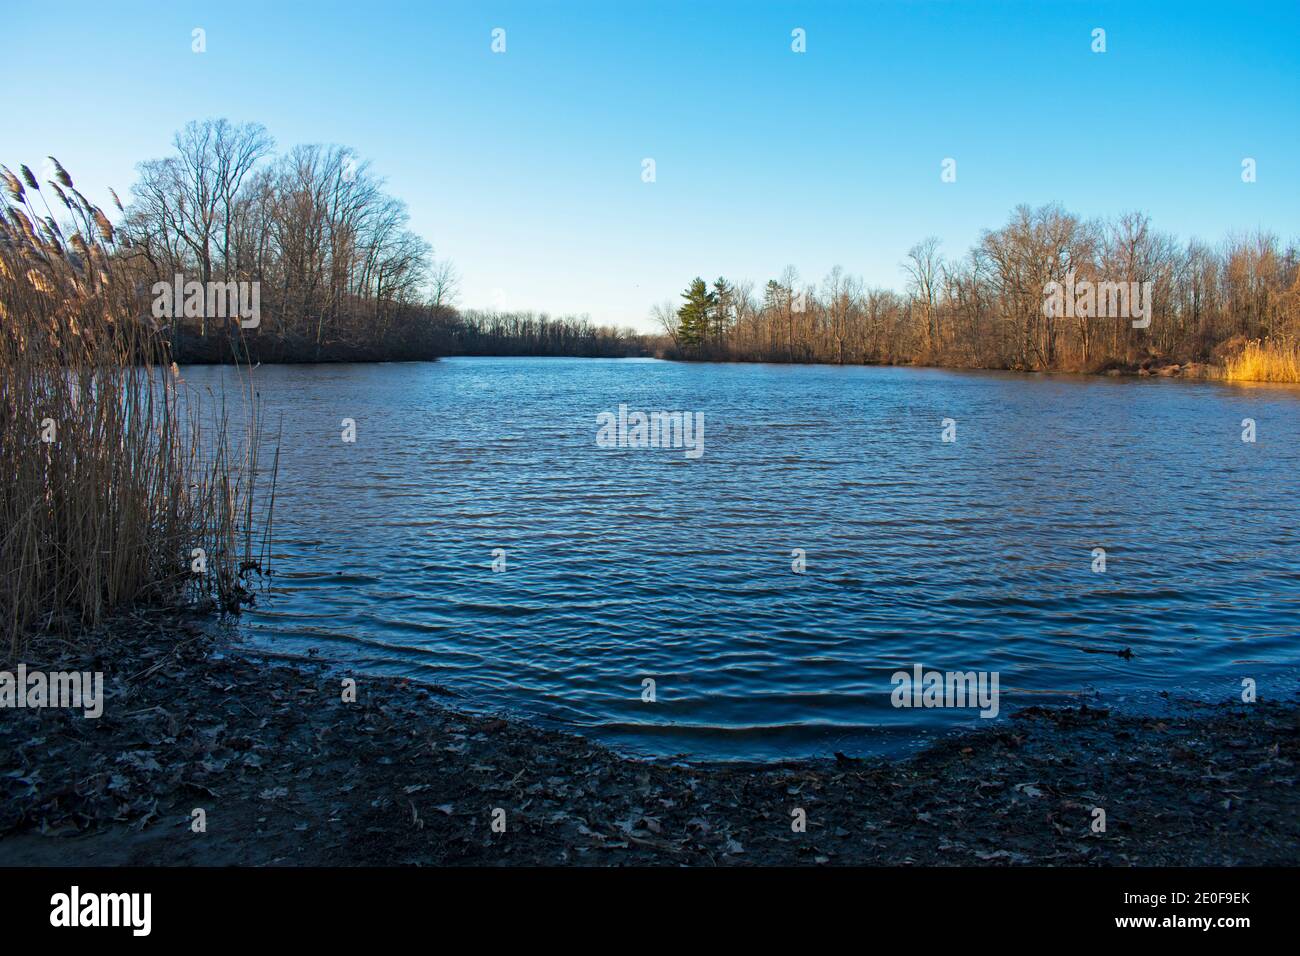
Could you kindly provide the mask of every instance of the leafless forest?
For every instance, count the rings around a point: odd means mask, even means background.
[[[259,361],[425,359],[447,354],[616,356],[657,354],[672,358],[785,362],[915,364],[1030,370],[1098,371],[1163,367],[1226,369],[1229,377],[1294,379],[1300,333],[1300,249],[1267,232],[1233,235],[1213,244],[1163,233],[1137,211],[1109,221],[1085,219],[1056,205],[1016,208],[1002,227],[985,231],[975,248],[950,256],[933,236],[914,244],[900,261],[907,280],[903,290],[874,287],[837,266],[818,283],[804,281],[793,266],[766,282],[695,279],[681,296],[653,308],[658,336],[603,326],[584,316],[551,317],[544,313],[456,310],[458,270],[409,228],[407,210],[355,151],[343,146],[298,145],[279,152],[264,126],[218,119],[190,123],[175,135],[170,155],[143,162],[118,228],[123,265],[135,274],[144,310],[151,285],[179,274],[199,282],[258,282],[264,321],[254,332],[212,317],[168,318],[166,335],[179,361],[228,361],[237,353]],[[1135,328],[1129,319],[1045,315],[1044,286],[1072,276],[1081,281],[1150,284],[1154,309],[1148,328]]]
[[[223,119],[190,123],[174,137],[172,155],[140,163],[133,203],[125,210],[124,231],[129,252],[146,279],[170,280],[177,273],[200,282],[259,282],[265,325],[247,339],[254,358],[270,360],[311,360],[319,358],[418,357],[433,354],[431,318],[443,308],[454,277],[450,265],[434,262],[430,245],[410,230],[405,204],[385,192],[381,182],[351,148],[302,144],[276,155],[273,139],[259,123],[235,124]],[[224,359],[239,328],[210,329],[206,318],[190,324],[173,317],[169,334],[181,359]]]
[[[684,304],[668,301],[653,310],[656,319],[671,343],[670,355],[711,359],[785,362],[918,364],[1028,370],[1098,371],[1176,363],[1230,363],[1250,342],[1262,340],[1271,354],[1293,355],[1300,328],[1300,249],[1269,234],[1234,235],[1213,246],[1198,240],[1183,241],[1155,229],[1146,214],[1130,213],[1112,221],[1088,221],[1053,204],[1039,208],[1017,207],[1002,227],[986,231],[977,246],[957,258],[946,258],[938,240],[930,237],[910,247],[902,266],[909,280],[903,292],[870,287],[837,266],[818,284],[803,283],[793,266],[760,288],[750,281],[696,280],[683,293]],[[1048,282],[1064,282],[1070,273],[1078,280],[1151,284],[1153,312],[1149,328],[1135,328],[1130,318],[1079,318],[1045,315],[1044,290]]]
[[[388,193],[367,162],[349,147],[302,144],[277,154],[270,134],[258,123],[235,124],[223,119],[191,123],[175,135],[171,155],[142,162],[122,229],[125,254],[139,272],[141,288],[180,274],[199,282],[260,282],[263,322],[254,333],[220,320],[169,318],[167,334],[180,361],[228,361],[237,353],[262,361],[426,359],[449,354],[619,355],[644,348],[639,335],[597,327],[586,317],[551,317],[544,314],[456,311],[458,276],[453,262],[434,258],[431,245],[409,229],[405,203]]]

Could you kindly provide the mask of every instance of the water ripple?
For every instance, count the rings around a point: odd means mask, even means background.
[[[249,640],[367,672],[416,676],[459,692],[464,706],[513,711],[644,753],[739,758],[904,750],[937,733],[981,722],[974,711],[891,707],[891,673],[912,667],[999,671],[1005,707],[1100,693],[1109,702],[1148,701],[1161,691],[1227,699],[1251,676],[1264,694],[1293,676],[1300,656],[1300,393],[1296,389],[879,368],[782,367],[543,359],[453,359],[434,364],[260,368],[256,380],[271,421],[284,415],[271,590],[244,619]],[[705,455],[691,462],[678,450],[596,448],[596,415],[623,402],[635,409],[704,411]],[[1241,418],[1258,421],[1258,443],[1240,442]],[[185,375],[199,385],[228,372],[194,367]],[[958,442],[940,442],[940,421],[957,419]],[[339,440],[343,417],[357,420],[356,444]],[[1090,569],[1096,547],[1106,548],[1105,574]],[[792,572],[793,549],[804,549],[807,570]],[[641,700],[645,679],[655,680],[656,702]],[[505,548],[506,571],[491,569],[496,548]]]

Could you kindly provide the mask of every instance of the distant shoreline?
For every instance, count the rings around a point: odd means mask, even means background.
[[[1086,377],[1151,378],[1173,378],[1200,381],[1230,382],[1223,367],[1204,363],[1138,363],[1089,371],[1061,369],[1018,369],[961,365],[932,365],[917,363],[876,363],[789,362],[768,360],[725,358],[699,358],[651,354],[610,356],[598,355],[536,355],[513,353],[465,353],[453,352],[424,357],[392,357],[354,358],[331,356],[278,359],[254,359],[252,365],[304,366],[309,365],[368,365],[435,362],[451,358],[529,358],[631,360],[652,360],[697,365],[768,365],[810,367],[928,369],[944,371],[999,372],[1029,375],[1068,375]],[[246,361],[207,359],[177,359],[179,367],[227,366],[236,367],[249,365]],[[1266,384],[1288,384],[1275,382]]]
[[[1204,363],[1146,362],[1111,366],[1094,370],[1056,369],[1021,369],[987,366],[872,362],[868,363],[796,362],[783,362],[767,360],[696,358],[675,356],[663,360],[705,364],[761,364],[805,366],[932,369],[950,371],[1005,372],[1030,375],[1071,375],[1093,377],[1146,377],[1179,378],[1213,381],[1228,381],[1226,371],[1221,367]]]

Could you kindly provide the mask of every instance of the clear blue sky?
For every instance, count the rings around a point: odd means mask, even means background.
[[[282,147],[305,141],[355,146],[410,206],[413,227],[463,272],[461,304],[589,313],[597,320],[647,328],[649,306],[676,294],[695,274],[766,281],[790,263],[814,281],[836,263],[876,284],[902,287],[899,263],[913,241],[934,233],[950,256],[962,253],[1016,204],[1060,201],[1085,217],[1145,209],[1160,229],[1218,242],[1227,232],[1269,228],[1285,239],[1300,236],[1300,2],[1148,3],[645,3],[243,2],[146,4],[67,1],[57,5],[17,2],[6,11],[7,117],[0,129],[0,161],[33,165],[52,152],[96,198],[111,184],[125,197],[139,160],[166,154],[171,133],[189,119],[216,116],[264,122]],[[1241,183],[1241,158],[1257,159],[1258,183]],[[943,158],[957,159],[957,183],[939,181]],[[192,28],[207,30],[207,53],[191,53]],[[807,53],[791,52],[791,29],[807,30]],[[491,30],[506,29],[507,53],[491,53]],[[1106,29],[1107,53],[1090,52],[1094,27]],[[644,157],[656,160],[657,183],[640,180]]]

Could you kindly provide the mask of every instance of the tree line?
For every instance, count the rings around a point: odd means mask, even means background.
[[[434,259],[430,245],[410,230],[405,203],[387,193],[367,162],[348,146],[299,145],[277,156],[273,138],[261,124],[214,119],[190,122],[173,137],[171,155],[143,162],[120,228],[122,256],[136,272],[141,291],[179,276],[199,284],[258,283],[261,316],[255,330],[207,312],[192,317],[174,309],[165,317],[165,334],[179,362],[228,361],[237,356],[266,362],[427,359],[449,354],[621,356],[647,353],[646,337],[632,331],[595,325],[588,316],[552,317],[544,313],[456,310],[459,276],[451,261]]]
[[[1256,339],[1293,351],[1300,336],[1300,249],[1265,232],[1230,237],[1214,246],[1156,231],[1145,214],[1131,213],[1109,220],[1086,220],[1054,204],[1040,207],[1018,206],[1001,228],[986,230],[977,245],[958,258],[945,258],[937,238],[928,238],[911,247],[902,266],[907,278],[904,292],[872,287],[837,266],[818,284],[803,282],[793,266],[758,289],[753,282],[695,279],[682,294],[683,302],[657,305],[652,314],[666,336],[666,353],[673,357],[750,361],[873,364],[917,364],[1028,370],[1098,371],[1160,364],[1217,362]],[[1152,314],[1146,326],[1127,315],[1098,316],[1043,307],[1051,283],[1140,284],[1151,296]]]
[[[180,275],[199,284],[256,283],[260,292],[260,323],[251,330],[226,316],[170,314],[159,321],[178,361],[294,361],[428,359],[444,354],[624,356],[654,353],[674,358],[792,362],[920,364],[1035,370],[1096,371],[1161,363],[1218,363],[1260,340],[1265,358],[1276,347],[1300,362],[1300,251],[1267,232],[1231,236],[1214,245],[1161,233],[1139,212],[1105,220],[1087,220],[1056,205],[1016,207],[1002,227],[986,231],[967,253],[950,259],[933,236],[913,245],[902,264],[907,282],[902,292],[869,285],[837,266],[819,283],[804,282],[792,266],[760,288],[750,281],[694,279],[678,303],[664,302],[652,311],[663,333],[659,338],[594,324],[588,316],[553,317],[533,312],[456,311],[458,276],[452,262],[435,259],[430,244],[410,230],[407,210],[355,151],[344,146],[300,145],[277,154],[273,138],[261,124],[214,119],[189,123],[174,136],[170,155],[141,163],[130,204],[123,208],[113,255],[134,279],[146,313],[150,291]],[[1044,309],[1046,287],[1069,281],[1141,285],[1151,295],[1152,315],[1139,327],[1126,315],[1103,317]]]
[[[653,345],[647,337],[632,330],[596,325],[587,315],[551,317],[544,313],[467,310],[441,319],[445,337],[445,349],[448,354],[479,355],[517,355],[607,357],[624,357],[650,354]]]
[[[180,361],[228,360],[232,344],[242,343],[253,359],[273,361],[434,357],[437,319],[448,311],[456,277],[450,263],[435,262],[430,245],[409,229],[405,203],[388,194],[369,164],[348,147],[312,144],[296,146],[276,156],[272,137],[261,124],[216,119],[189,123],[173,137],[173,154],[141,163],[132,201],[124,210],[125,249],[148,285],[154,280],[170,282],[177,273],[197,283],[259,282],[262,321],[253,332],[216,316],[168,316],[168,335]]]

